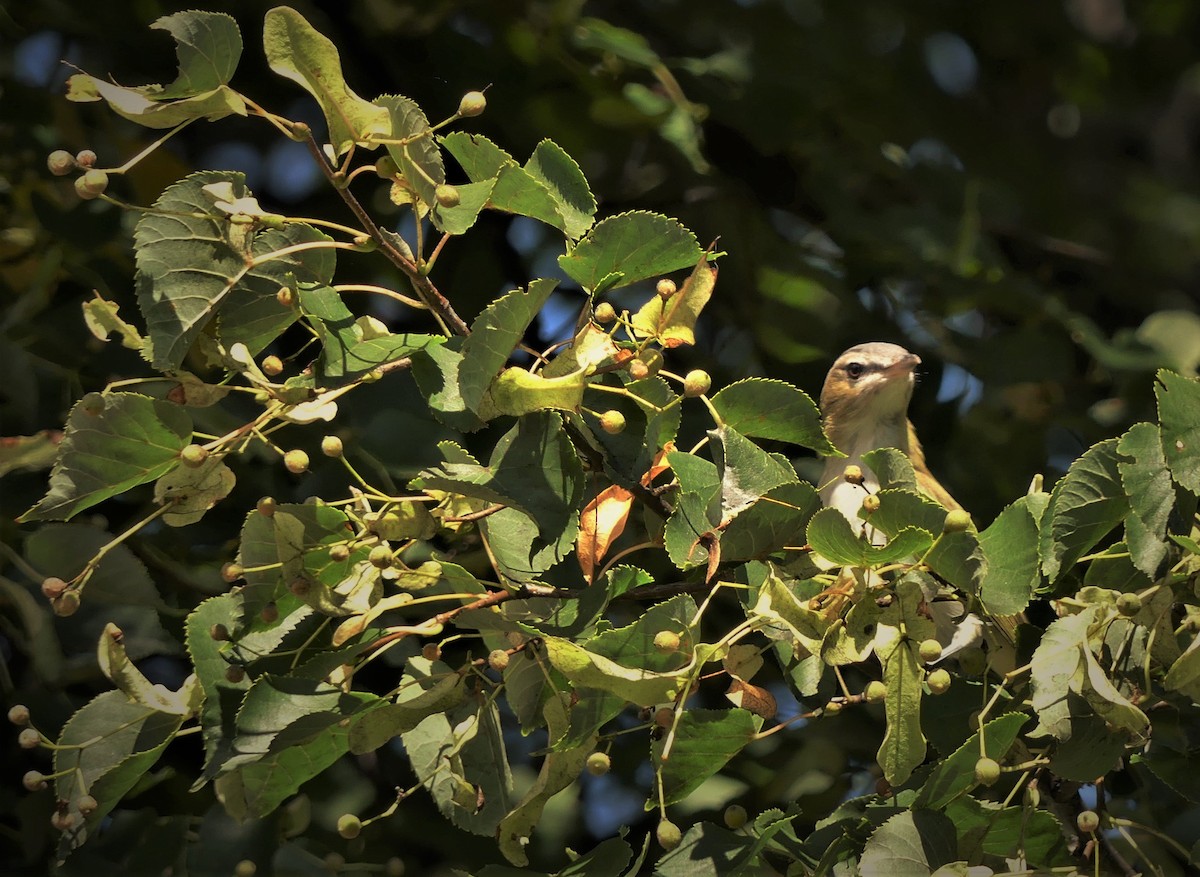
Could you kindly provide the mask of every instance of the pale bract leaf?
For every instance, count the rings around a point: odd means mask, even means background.
[[[313,28],[299,12],[287,7],[277,7],[267,12],[264,23],[264,46],[269,66],[276,73],[301,85],[318,101],[328,125],[330,140],[337,155],[342,155],[354,144],[368,145],[373,136],[389,136],[392,124],[388,109],[365,100],[351,90],[343,76],[339,53],[332,42]]]

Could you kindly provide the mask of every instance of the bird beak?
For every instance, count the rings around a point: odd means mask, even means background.
[[[920,357],[912,353],[908,353],[890,366],[886,370],[889,375],[897,375],[914,371],[921,363]]]

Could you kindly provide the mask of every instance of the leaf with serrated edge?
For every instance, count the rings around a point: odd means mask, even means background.
[[[82,826],[79,830],[63,833],[61,848],[72,849],[83,843],[89,832],[97,827],[120,800],[154,764],[165,747],[174,737],[185,718],[184,714],[163,712],[129,699],[124,692],[114,690],[102,693],[78,710],[64,726],[54,753],[55,784],[57,797],[70,803],[71,811]],[[78,811],[77,802],[83,794],[90,794],[99,803],[97,809],[85,817]]]
[[[1125,519],[1126,539],[1132,563],[1147,576],[1154,577],[1167,552],[1165,536],[1168,521],[1175,503],[1175,490],[1163,451],[1162,436],[1158,426],[1150,423],[1134,424],[1120,439],[1116,450],[1122,457],[1117,466],[1131,508]]]
[[[724,387],[712,397],[711,402],[725,424],[747,437],[784,441],[814,450],[817,454],[837,456],[839,452],[829,441],[822,428],[820,414],[813,400],[804,392],[786,382],[759,378],[749,378]]]
[[[1192,493],[1200,495],[1200,382],[1177,375],[1164,369],[1158,372],[1155,390],[1161,427],[1163,452],[1174,480]]]
[[[608,218],[595,225],[576,246],[559,258],[559,265],[568,275],[587,290],[598,291],[601,280],[618,273],[620,277],[608,286],[623,286],[695,265],[703,253],[693,234],[675,220],[655,213],[636,211]]]
[[[1037,547],[1038,528],[1028,507],[1028,499],[1023,497],[1002,511],[988,528],[979,534],[979,542],[988,563],[979,594],[984,605],[993,615],[1008,616],[1024,610],[1034,589],[1040,581]]]
[[[435,193],[438,185],[445,183],[445,172],[440,150],[434,140],[428,120],[419,106],[409,98],[397,95],[382,95],[373,102],[388,112],[391,124],[390,140],[408,140],[404,144],[386,143],[386,148],[410,186],[414,189],[425,204],[431,206],[437,203]]]
[[[586,179],[576,162],[559,146],[549,139],[539,142],[524,169],[531,177],[544,185],[557,204],[565,225],[564,230],[570,239],[578,239],[591,227],[597,206]]]
[[[661,763],[663,804],[668,805],[681,801],[717,772],[752,741],[762,725],[764,719],[744,709],[734,708],[726,710],[689,709],[684,712],[675,728],[674,741],[668,761]],[[665,743],[664,739],[652,743],[652,757],[656,762],[660,759]],[[658,800],[652,796],[646,803],[645,810],[651,810],[658,806]]]
[[[48,492],[42,500],[18,519],[22,522],[41,520],[65,520],[85,509],[140,484],[157,479],[179,463],[179,453],[192,437],[191,417],[180,406],[132,393],[105,393],[103,411],[89,413],[96,400],[86,398],[75,405],[68,417],[64,437],[50,478]]]
[[[477,410],[489,386],[522,339],[528,327],[540,310],[557,284],[556,280],[539,279],[530,283],[527,290],[513,290],[490,304],[474,321],[471,334],[461,348],[463,358],[458,370],[460,392],[465,403],[470,410]]]
[[[907,527],[897,532],[888,543],[882,546],[874,546],[852,529],[850,524],[837,508],[826,508],[817,512],[810,521],[806,532],[808,542],[819,555],[836,564],[863,567],[894,562],[908,556],[923,554],[932,543],[933,537],[928,531],[913,527]]]
[[[1040,526],[1039,553],[1045,575],[1052,582],[1065,572],[1123,519],[1130,509],[1118,471],[1117,439],[1110,439],[1093,446],[1072,464],[1068,471],[1055,486]]]
[[[529,862],[523,846],[538,823],[548,800],[576,780],[595,746],[597,736],[592,734],[573,749],[549,752],[544,759],[537,778],[520,802],[502,819],[497,830],[497,838],[501,852],[512,864],[524,867]],[[570,722],[570,694],[560,693],[551,696],[542,708],[551,741],[565,734]]]
[[[339,54],[334,44],[310,25],[299,12],[287,7],[277,7],[267,12],[264,23],[264,46],[269,66],[274,72],[304,87],[319,103],[327,121],[331,141],[337,155],[342,155],[354,144],[366,144],[372,136],[388,136],[392,127],[388,110],[364,100],[351,90],[344,79]]]

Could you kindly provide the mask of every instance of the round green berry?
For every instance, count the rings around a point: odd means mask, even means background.
[[[994,759],[985,756],[977,760],[974,771],[974,776],[977,783],[986,786],[990,786],[997,782],[1001,773],[1000,765]]]
[[[678,847],[682,839],[682,833],[678,826],[669,820],[663,819],[659,823],[656,829],[656,838],[659,844],[664,850],[669,851]]]
[[[593,752],[588,757],[586,761],[586,768],[589,774],[596,776],[601,776],[607,774],[611,768],[611,760],[608,754],[603,752]]]

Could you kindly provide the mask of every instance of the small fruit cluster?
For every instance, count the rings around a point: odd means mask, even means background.
[[[103,194],[107,188],[109,180],[108,174],[103,170],[94,168],[97,158],[95,151],[85,149],[73,156],[65,150],[56,150],[50,153],[47,159],[47,167],[54,176],[65,176],[77,170],[84,172],[74,180],[75,190],[82,200],[92,200]]]

